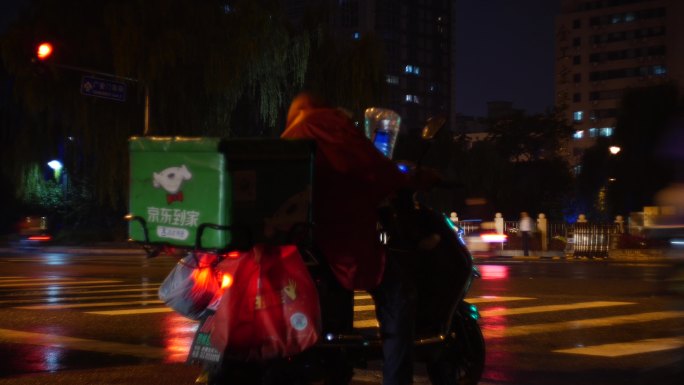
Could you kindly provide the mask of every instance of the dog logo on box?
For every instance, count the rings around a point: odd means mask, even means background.
[[[177,167],[169,167],[159,172],[153,172],[153,186],[156,188],[161,188],[165,190],[167,194],[167,204],[170,204],[174,202],[183,202],[183,193],[181,189],[183,182],[192,178],[192,175],[185,165],[182,165]]]

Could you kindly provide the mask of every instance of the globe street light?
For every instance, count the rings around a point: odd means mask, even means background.
[[[47,165],[56,172],[58,172],[63,168],[63,164],[58,160],[52,160],[48,162]]]

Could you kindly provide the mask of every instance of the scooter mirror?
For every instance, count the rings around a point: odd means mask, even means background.
[[[423,140],[430,140],[434,139],[434,138],[444,125],[446,121],[446,117],[442,116],[436,116],[428,119],[428,120],[422,131],[421,136]]]

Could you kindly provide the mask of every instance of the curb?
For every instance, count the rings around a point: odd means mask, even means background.
[[[75,245],[71,246],[67,245],[19,245],[14,247],[10,245],[6,245],[0,246],[0,253],[48,253],[81,254],[87,254],[110,255],[114,254],[139,255],[145,255],[145,251],[141,247],[124,244],[118,245],[108,245],[104,246],[92,245]]]
[[[632,249],[628,250],[612,250],[606,258],[597,258],[575,257],[571,254],[560,251],[541,252],[524,257],[522,250],[497,250],[492,253],[473,252],[473,259],[480,262],[493,261],[567,261],[576,260],[599,261],[628,261],[651,262],[663,262],[684,261],[684,251],[678,253],[670,250],[659,250],[653,249],[643,250]],[[92,245],[22,245],[14,246],[5,244],[0,246],[0,253],[18,254],[29,253],[59,253],[81,255],[85,254],[104,255],[135,255],[146,256],[145,251],[139,245],[124,243],[114,243],[116,244]]]

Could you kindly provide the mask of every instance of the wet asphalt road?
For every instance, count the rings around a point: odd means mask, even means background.
[[[664,280],[673,267],[670,261],[610,261],[509,259],[489,262],[478,259],[483,278],[474,284],[469,297],[479,307],[488,350],[484,384],[574,384],[579,382],[597,384],[673,384],[681,379],[684,353],[684,307],[682,298],[668,292]],[[13,253],[6,250],[0,256],[0,384],[192,384],[199,369],[183,363],[196,324],[167,310],[156,298],[157,287],[175,263],[175,258],[165,257],[149,260],[136,250],[81,250],[72,253],[42,252]],[[359,322],[373,320],[372,303],[363,293],[358,293],[356,318]],[[355,382],[379,383],[378,362],[373,362],[368,370],[358,371]],[[419,368],[417,382],[425,383],[425,373]]]

